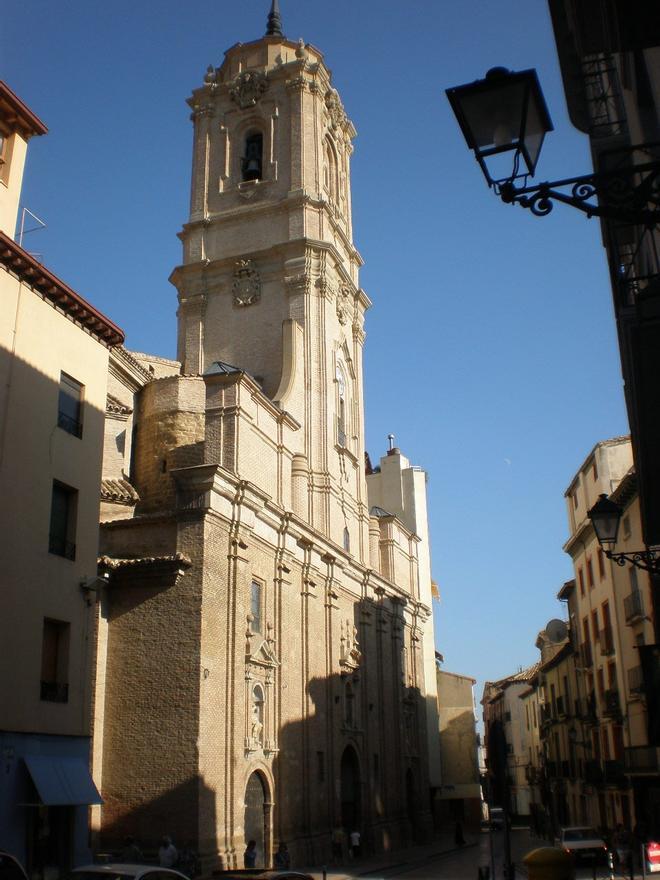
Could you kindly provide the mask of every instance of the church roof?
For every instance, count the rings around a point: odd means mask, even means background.
[[[370,515],[378,518],[385,517],[393,517],[394,515],[389,512],[378,506],[372,506],[370,510]]]
[[[229,374],[245,372],[245,371],[238,367],[221,361],[217,361],[212,364],[205,372],[203,375],[206,376],[221,374]]]

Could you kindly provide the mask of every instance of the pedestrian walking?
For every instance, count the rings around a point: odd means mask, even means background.
[[[158,851],[158,859],[160,867],[171,868],[175,866],[178,860],[178,852],[172,841],[171,837],[167,836],[164,836],[161,841],[161,845]]]
[[[279,870],[290,870],[290,855],[286,842],[281,842],[274,858],[275,868]]]
[[[351,854],[354,859],[360,858],[361,852],[361,837],[360,832],[356,829],[350,833],[350,842]]]
[[[120,854],[120,861],[125,864],[137,864],[141,863],[143,859],[143,855],[140,848],[132,836],[126,836],[124,840],[124,846]]]
[[[613,843],[617,856],[618,863],[621,869],[625,869],[629,863],[631,852],[631,842],[629,833],[622,824],[618,824],[613,835]]]
[[[244,852],[244,867],[247,869],[256,868],[256,858],[257,856],[256,841],[250,839]]]

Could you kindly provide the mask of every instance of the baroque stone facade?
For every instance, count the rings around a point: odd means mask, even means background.
[[[429,834],[429,713],[435,705],[435,677],[424,674],[433,648],[430,565],[423,480],[408,479],[409,464],[396,449],[389,468],[365,475],[362,363],[364,313],[371,303],[357,281],[361,259],[352,242],[349,163],[354,133],[319,51],[274,35],[232,48],[190,99],[194,129],[191,215],[181,234],[184,260],[171,277],[178,291],[178,365],[122,351],[125,391],[113,384],[108,430],[117,435],[131,418],[131,447],[118,474],[113,451],[113,471],[104,501],[101,568],[109,583],[99,614],[94,773],[106,803],[94,820],[106,846],[131,833],[148,844],[166,831],[198,848],[206,865],[241,866],[246,840],[257,840],[259,863],[268,865],[278,841],[286,840],[296,864],[320,863],[329,857],[332,829],[361,830],[366,848],[383,850]]]

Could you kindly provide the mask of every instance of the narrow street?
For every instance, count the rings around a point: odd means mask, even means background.
[[[479,880],[479,867],[490,866],[490,880],[504,880],[504,836],[502,832],[495,832],[492,837],[492,855],[490,835],[486,833],[468,838],[468,845],[462,849],[453,849],[447,852],[433,852],[432,847],[427,854],[416,859],[410,858],[406,861],[398,861],[394,853],[391,867],[363,871],[357,870],[352,876],[369,880],[400,878],[404,880]],[[514,830],[511,834],[511,857],[516,867],[515,880],[523,880],[527,875],[523,860],[525,855],[536,848],[550,845],[547,841],[533,837],[527,830]],[[576,880],[609,880],[610,875],[607,863],[598,866],[582,865],[576,871]],[[615,868],[613,877],[622,878],[622,874]],[[641,877],[641,873],[636,871],[635,880]]]

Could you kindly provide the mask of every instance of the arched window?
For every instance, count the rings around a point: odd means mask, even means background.
[[[262,588],[260,583],[256,581],[252,581],[251,585],[250,602],[251,626],[252,633],[262,633]]]
[[[336,369],[337,397],[337,442],[339,446],[345,447],[347,444],[347,411],[346,388],[346,381],[343,369],[339,363]]]
[[[350,535],[349,531],[347,527],[345,527],[343,533],[343,547],[346,552],[350,552]]]
[[[245,141],[244,155],[241,160],[242,180],[247,181],[263,179],[263,135],[259,132],[251,132],[246,136]]]

